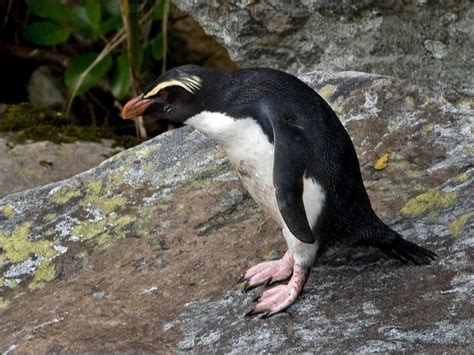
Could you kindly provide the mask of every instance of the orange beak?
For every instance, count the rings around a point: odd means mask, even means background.
[[[128,101],[122,110],[122,115],[123,119],[134,119],[137,117],[142,115],[147,108],[151,105],[153,101],[149,99],[144,99],[142,94]]]

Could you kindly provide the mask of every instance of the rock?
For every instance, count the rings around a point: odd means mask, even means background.
[[[64,106],[66,99],[66,89],[59,75],[55,75],[50,67],[46,66],[41,66],[34,70],[28,83],[27,88],[29,101],[34,105],[40,107],[52,107],[61,110]]]
[[[0,176],[0,198],[12,193],[43,185],[52,182],[68,178],[81,172],[94,167],[107,158],[122,150],[122,148],[112,147],[113,141],[105,140],[100,143],[86,142],[79,142],[64,144],[56,144],[48,142],[36,142],[21,144],[12,144],[6,136],[0,136],[0,170],[2,173]]]
[[[198,353],[219,352],[370,352],[396,352],[472,351],[473,277],[474,169],[472,165],[474,121],[474,94],[451,86],[432,86],[424,90],[404,80],[353,72],[337,73],[314,72],[301,77],[325,97],[339,115],[352,137],[359,155],[364,179],[375,209],[382,218],[406,237],[438,253],[440,259],[428,267],[404,266],[374,250],[337,250],[326,256],[315,266],[302,298],[285,313],[266,320],[244,318],[252,299],[260,290],[244,295],[235,285],[239,275],[256,262],[284,251],[284,243],[277,226],[260,211],[242,188],[222,151],[199,133],[189,128],[178,129],[114,156],[95,168],[66,180],[8,196],[0,200],[0,350],[24,352],[163,352],[190,351]],[[381,170],[375,170],[372,165],[387,152],[389,160]],[[163,260],[165,267],[157,267],[156,260]]]
[[[239,1],[175,0],[176,5],[197,19],[207,33],[215,37],[229,52],[231,59],[243,66],[267,66],[302,74],[311,70],[356,70],[412,79],[435,79],[444,82],[461,84],[470,87],[474,86],[474,9],[474,2],[467,0],[448,2],[411,0],[402,2],[392,1],[357,0],[337,1],[326,0],[285,2],[268,0],[259,1],[255,0]]]

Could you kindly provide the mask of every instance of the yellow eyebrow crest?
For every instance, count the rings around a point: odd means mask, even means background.
[[[166,81],[160,83],[147,93],[143,97],[146,98],[155,95],[160,91],[165,88],[173,86],[179,86],[192,94],[193,94],[201,88],[201,80],[198,76],[189,76],[181,77],[178,79],[174,79]]]

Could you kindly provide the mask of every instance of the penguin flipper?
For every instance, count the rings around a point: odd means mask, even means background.
[[[305,151],[303,140],[297,139],[288,133],[288,126],[284,132],[280,130],[274,126],[275,140],[275,147],[273,173],[273,180],[278,206],[283,219],[291,233],[299,240],[306,243],[314,243],[315,239],[312,233],[307,217],[303,199],[304,184],[303,180],[306,169],[306,160],[304,154],[301,153]]]

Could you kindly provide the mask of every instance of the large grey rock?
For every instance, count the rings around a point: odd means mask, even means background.
[[[10,194],[68,178],[96,166],[104,160],[122,150],[122,148],[113,147],[113,141],[105,140],[99,143],[89,142],[79,142],[63,144],[57,144],[49,142],[31,142],[20,144],[14,144],[5,136],[0,136],[0,185],[0,198]]]
[[[0,350],[24,352],[82,352],[193,351],[199,353],[217,352],[296,351],[334,352],[401,351],[472,351],[473,316],[474,180],[473,156],[474,106],[473,95],[450,86],[424,89],[394,78],[351,72],[333,74],[314,72],[301,77],[325,97],[338,113],[352,137],[359,155],[366,185],[375,209],[383,219],[408,238],[439,253],[439,259],[429,267],[403,266],[373,250],[341,250],[328,255],[314,268],[304,294],[286,313],[267,320],[243,318],[258,291],[246,296],[234,287],[239,274],[256,262],[284,252],[284,245],[277,226],[260,211],[242,188],[223,153],[199,133],[188,128],[176,130],[116,155],[95,168],[67,180],[5,197],[0,202]],[[390,160],[384,169],[376,171],[372,165],[385,153],[390,153]]]
[[[295,73],[302,73],[311,70],[356,70],[412,79],[432,79],[474,87],[474,3],[468,0],[450,1],[412,0],[402,1],[349,0],[343,1],[321,0],[290,1],[260,0],[237,1],[233,0],[175,0],[176,5],[196,18],[208,34],[216,37],[229,51],[231,58],[242,66],[266,66],[283,69]]]

